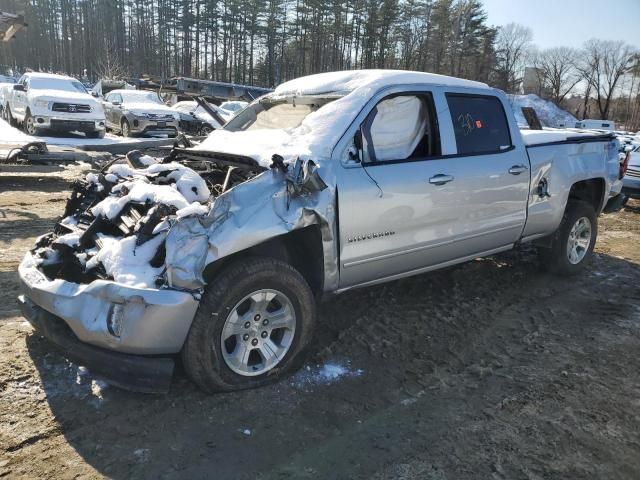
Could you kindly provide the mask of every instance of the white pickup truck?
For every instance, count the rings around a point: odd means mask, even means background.
[[[11,89],[7,90],[4,96],[3,113],[4,118],[14,126],[22,125],[25,132],[30,135],[41,135],[47,131],[64,132],[83,132],[89,138],[103,138],[105,134],[105,116],[102,104],[88,93],[83,84],[71,77],[44,73],[25,73]]]
[[[367,70],[320,74],[288,82],[248,106],[196,148],[175,148],[164,160],[129,153],[129,164],[116,164],[78,185],[55,232],[40,238],[19,267],[24,294],[21,298],[24,314],[38,330],[63,348],[69,356],[124,387],[148,392],[168,389],[175,355],[181,354],[186,373],[207,392],[255,387],[276,380],[299,366],[316,324],[316,300],[322,295],[393,280],[508,250],[521,243],[535,242],[545,269],[562,274],[579,274],[591,256],[596,241],[598,216],[621,188],[618,143],[612,136],[568,131],[520,131],[503,92],[476,82],[418,72]]]

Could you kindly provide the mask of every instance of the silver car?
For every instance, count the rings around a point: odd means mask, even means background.
[[[623,181],[623,186],[622,190],[623,194],[630,198],[640,199],[640,146],[635,146],[629,154],[628,166]]]
[[[163,103],[155,92],[140,90],[132,90],[122,89],[109,92],[104,99],[104,105],[107,127],[113,131],[120,132],[124,137],[151,135],[167,135],[174,138],[178,132],[179,114]]]

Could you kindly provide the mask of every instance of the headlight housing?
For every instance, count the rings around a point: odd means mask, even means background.
[[[40,100],[36,99],[34,102],[34,105],[36,108],[49,109],[50,102],[46,100]]]
[[[178,120],[179,121],[181,119],[180,114],[176,113],[171,114],[173,115],[174,120]]]

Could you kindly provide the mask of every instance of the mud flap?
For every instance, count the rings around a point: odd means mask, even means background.
[[[63,320],[46,311],[38,306],[22,294],[19,301],[23,315],[36,330],[40,334],[52,342],[63,351],[65,357],[88,368],[90,372],[100,375],[111,384],[130,391],[145,393],[165,393],[169,391],[175,363],[172,358],[162,357],[155,357],[127,354],[108,350],[81,342],[73,333]]]
[[[626,196],[622,193],[609,199],[603,210],[603,213],[612,213],[621,210],[624,206],[626,202]]]

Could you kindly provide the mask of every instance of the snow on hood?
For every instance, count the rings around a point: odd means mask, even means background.
[[[388,85],[425,83],[489,89],[487,85],[483,83],[428,73],[392,70],[355,70],[317,74],[299,78],[280,85],[269,97],[274,98],[296,95],[317,95],[330,93],[344,95],[308,115],[298,127],[289,129],[254,129],[241,132],[233,132],[222,129],[213,132],[195,149],[247,156],[251,157],[264,167],[270,166],[272,154],[279,154],[288,162],[294,161],[298,158],[318,160],[330,158],[333,148],[347,129],[375,92]]]
[[[127,165],[121,164],[112,165],[106,172],[105,179],[113,183],[121,182],[112,188],[112,193],[92,208],[92,213],[96,216],[102,215],[108,218],[115,218],[130,201],[161,203],[172,206],[179,210],[192,206],[207,202],[210,196],[210,191],[203,178],[191,169],[180,164],[174,162],[165,164],[153,164],[144,169],[134,169]],[[88,173],[86,180],[100,188],[100,184],[96,174]],[[148,180],[161,175],[166,179],[167,184],[158,184],[152,183]],[[187,212],[183,212],[180,216],[184,216]]]
[[[79,92],[71,92],[62,90],[42,89],[30,89],[27,93],[28,99],[40,99],[52,101],[65,101],[95,105],[99,103],[90,95]]]
[[[175,217],[180,218],[198,215],[205,215],[209,210],[209,205],[201,205],[209,200],[210,192],[203,178],[190,168],[176,163],[165,164],[146,162],[151,164],[145,169],[135,169],[125,164],[113,164],[105,173],[104,180],[114,184],[110,194],[91,209],[93,215],[114,219],[129,202],[147,202],[172,206],[176,208]],[[113,277],[115,282],[138,287],[153,287],[157,278],[161,275],[163,268],[154,268],[149,263],[166,237],[168,228],[160,228],[164,223],[157,226],[152,238],[140,245],[136,243],[137,239],[135,235],[120,238],[99,234],[103,247],[85,264],[88,270],[101,263],[107,274]],[[89,173],[85,179],[99,190],[103,187],[97,174]],[[73,234],[59,237],[56,243],[77,244],[78,238]],[[150,182],[161,178],[166,183],[160,184]]]
[[[175,111],[167,106],[153,103],[137,102],[130,103],[128,102],[123,104],[124,109],[129,111],[133,113],[138,113],[143,114],[147,113],[158,114],[163,114],[167,115],[172,116],[178,112]]]
[[[136,287],[148,288],[155,286],[155,280],[161,275],[163,268],[155,268],[150,265],[151,260],[166,237],[166,233],[161,233],[141,245],[136,244],[136,236],[117,238],[102,234],[98,234],[103,244],[103,248],[87,262],[87,268],[93,268],[100,262],[108,274],[112,276],[115,282]]]

